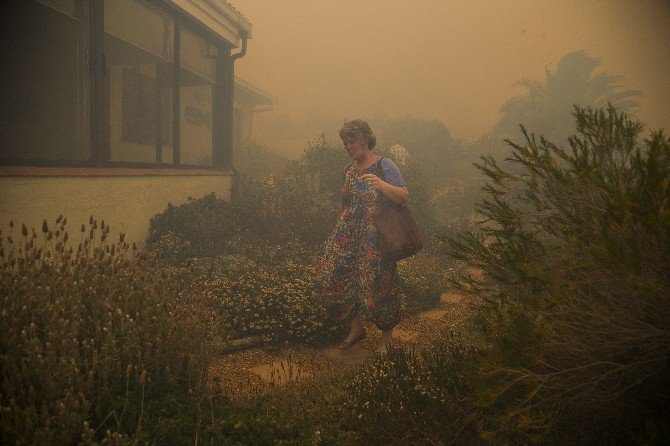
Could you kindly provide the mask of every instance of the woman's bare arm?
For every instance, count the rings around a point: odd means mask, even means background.
[[[366,174],[361,176],[361,179],[366,182],[368,186],[384,194],[392,201],[399,204],[407,204],[409,199],[409,192],[405,189],[393,185],[382,180],[377,176],[373,174]]]

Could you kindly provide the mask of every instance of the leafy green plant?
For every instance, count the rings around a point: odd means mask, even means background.
[[[199,199],[193,200],[179,206],[169,204],[165,211],[153,217],[150,222],[150,231],[147,240],[147,248],[161,254],[166,261],[173,265],[183,265],[186,260],[192,258],[210,257],[221,253],[227,241],[238,229],[235,218],[237,214],[235,208],[224,200],[218,198],[212,193]]]
[[[246,237],[254,237],[258,240],[277,244],[287,239],[295,237],[308,244],[317,245],[323,241],[336,220],[339,204],[335,205],[324,196],[310,190],[301,177],[290,177],[282,178],[270,177],[258,179],[246,185],[235,201],[236,213],[234,217],[235,224]]]
[[[453,335],[446,333],[438,339],[430,349],[419,353],[398,349],[391,350],[386,358],[372,362],[354,375],[347,387],[348,395],[345,410],[346,417],[363,439],[363,443],[390,444],[438,444],[446,441],[465,444],[477,443],[479,439],[478,426],[482,416],[474,405],[475,385],[477,378],[477,369],[480,353],[475,349],[466,345]]]
[[[330,325],[323,306],[319,303],[316,288],[317,275],[309,246],[290,241],[283,245],[265,245],[257,249],[246,250],[245,254],[228,255],[219,259],[221,263],[213,277],[206,282],[212,300],[217,303],[222,323],[237,337],[248,336],[262,336],[270,347],[290,343],[314,344],[329,340],[342,329]],[[240,238],[237,243],[244,244]]]
[[[326,140],[325,134],[321,134],[315,141],[309,141],[302,154],[299,165],[300,171],[304,174],[318,174],[320,179],[320,189],[328,198],[331,202],[339,207],[341,202],[341,187],[344,169],[351,161],[346,151],[339,145],[334,145],[330,142]]]
[[[441,259],[424,251],[422,251],[412,256],[403,260],[398,263],[398,272],[400,280],[400,286],[405,296],[405,309],[407,313],[413,314],[436,307],[441,295],[447,288],[447,267]]]
[[[409,163],[416,165],[433,184],[442,182],[446,179],[460,176],[461,143],[452,137],[450,132],[441,121],[435,119],[427,120],[405,117],[406,118],[385,119],[373,124],[377,135],[380,147],[388,147],[398,144],[406,148],[409,154]]]
[[[485,158],[479,167],[489,178],[479,210],[485,221],[476,232],[469,232],[451,241],[453,255],[485,273],[483,281],[471,276],[460,277],[453,285],[484,298],[481,315],[482,328],[492,348],[490,352],[491,370],[498,378],[498,402],[505,402],[500,422],[512,431],[550,432],[575,441],[619,439],[644,429],[645,422],[657,420],[667,403],[670,382],[668,370],[668,328],[670,324],[670,245],[670,214],[666,206],[670,197],[670,141],[660,130],[641,140],[642,123],[631,120],[611,107],[606,110],[576,109],[577,131],[566,150],[523,130],[526,140],[524,146],[509,142],[513,149],[510,161],[518,165],[517,174],[503,169],[491,158]]]
[[[254,141],[246,141],[238,148],[236,147],[233,154],[233,161],[236,175],[240,177],[235,180],[245,181],[250,179],[267,177],[273,175],[285,176],[294,163],[282,155]]]

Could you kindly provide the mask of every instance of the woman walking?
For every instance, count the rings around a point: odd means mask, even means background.
[[[367,336],[360,316],[368,317],[382,332],[381,342],[375,351],[385,355],[392,341],[394,326],[400,321],[400,296],[396,263],[380,256],[377,231],[372,219],[379,211],[378,203],[381,198],[400,204],[407,204],[409,194],[397,166],[388,158],[380,158],[372,151],[377,141],[367,122],[359,119],[345,122],[339,133],[346,150],[353,161],[344,171],[342,185],[342,209],[333,234],[326,242],[323,256],[320,260],[321,283],[320,296],[331,318],[337,321],[351,320],[350,332],[338,347],[343,350],[348,349]]]

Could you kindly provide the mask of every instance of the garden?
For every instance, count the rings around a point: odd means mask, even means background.
[[[289,163],[281,174],[249,178],[237,185],[231,203],[212,195],[169,208],[152,218],[145,246],[109,238],[110,227],[94,216],[79,228],[63,216],[34,229],[13,221],[0,233],[1,363],[0,429],[7,444],[278,444],[286,445],[397,444],[531,444],[620,443],[661,444],[670,441],[670,423],[665,412],[670,384],[668,369],[670,300],[670,140],[660,131],[643,135],[643,125],[613,108],[575,108],[575,131],[565,147],[523,130],[521,143],[509,140],[506,161],[485,155],[476,165],[485,181],[431,182],[420,159],[401,168],[413,194],[411,204],[427,243],[424,251],[399,263],[404,311],[408,319],[440,306],[442,292],[456,293],[471,304],[461,318],[430,327],[430,342],[414,347],[400,343],[386,355],[349,368],[315,363],[310,377],[241,396],[228,392],[232,379],[213,370],[228,357],[221,348],[238,339],[258,339],[257,350],[277,357],[325,348],[343,337],[343,327],[330,324],[316,298],[314,263],[339,211],[337,186],[347,154],[321,137],[308,144],[300,161]],[[317,171],[320,188],[308,182]]]

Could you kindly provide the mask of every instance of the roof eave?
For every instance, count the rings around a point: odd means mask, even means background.
[[[242,34],[246,32],[248,38],[251,38],[252,30],[252,25],[245,17],[227,2],[224,0],[168,0],[174,5],[206,27],[230,43],[231,47],[239,47],[241,44]]]

